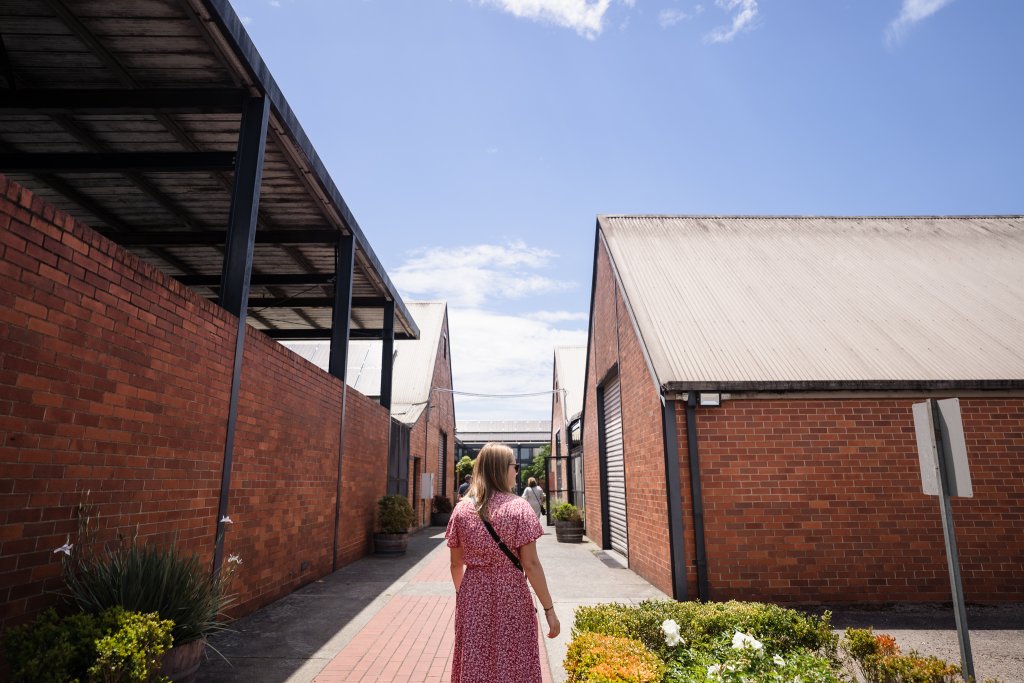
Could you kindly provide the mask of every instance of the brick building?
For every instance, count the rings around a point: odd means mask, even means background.
[[[979,603],[1024,600],[1024,370],[1024,219],[1019,217],[791,218],[600,216],[597,222],[584,410],[585,459],[588,536],[627,557],[631,568],[676,598],[759,599],[793,603],[947,600],[951,599],[938,500],[922,493],[911,406],[927,397],[959,397],[975,495],[952,500],[966,600]]]
[[[234,578],[236,616],[253,610],[369,552],[377,498],[386,491],[392,368],[385,361],[379,402],[347,388],[343,378],[349,339],[413,340],[420,332],[230,4],[216,0],[156,0],[149,3],[60,5],[29,0],[0,8],[5,54],[5,100],[0,112],[0,146],[5,150],[0,188],[0,629],[25,621],[54,601],[62,583],[55,548],[76,537],[76,507],[87,501],[101,519],[100,542],[135,532],[141,540],[197,553],[205,565],[218,568],[229,553],[245,560]],[[279,344],[277,339],[331,339],[330,371],[326,373]]]
[[[420,328],[419,340],[401,340],[394,343],[391,456],[387,467],[388,492],[407,494],[416,511],[417,528],[429,524],[430,500],[434,495],[444,495],[454,501],[457,485],[454,474],[455,454],[455,418],[447,309],[445,302],[406,302],[407,308]],[[347,384],[372,399],[380,399],[382,341],[351,341],[349,348]],[[323,343],[287,342],[287,346],[320,367],[327,368],[330,346]],[[432,475],[432,490],[423,491],[423,474]]]
[[[552,499],[572,503],[582,508],[585,504],[583,486],[583,455],[580,429],[583,403],[584,375],[586,364],[586,346],[581,346],[555,347],[553,362],[551,445],[552,460],[549,468],[548,495]]]

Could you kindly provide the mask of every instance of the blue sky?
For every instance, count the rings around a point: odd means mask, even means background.
[[[456,389],[498,393],[549,390],[554,344],[585,344],[596,214],[604,213],[771,214],[933,214],[1024,213],[1024,39],[1024,3],[1012,0],[364,0],[233,0],[234,6],[389,273],[408,300],[449,300]],[[458,419],[548,417],[548,398],[511,401],[459,400]]]

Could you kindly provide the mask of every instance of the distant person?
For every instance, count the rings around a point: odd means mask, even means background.
[[[459,486],[458,493],[458,499],[461,500],[465,496],[469,489],[472,477],[467,474],[464,478],[464,482]]]
[[[546,495],[538,484],[537,479],[531,476],[528,480],[528,484],[521,497],[529,503],[538,520],[545,511],[544,505],[546,500]]]
[[[544,534],[529,504],[513,493],[518,469],[512,450],[503,444],[487,443],[475,460],[473,483],[466,497],[455,506],[446,532],[452,578],[456,590],[455,639],[451,681],[455,683],[499,682],[541,683],[541,674],[536,611],[527,581],[533,587],[547,622],[549,639],[558,637],[560,626],[537,552],[536,539]]]

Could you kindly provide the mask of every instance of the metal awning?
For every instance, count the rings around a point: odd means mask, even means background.
[[[385,312],[393,303],[395,339],[419,338],[416,325],[259,54],[227,0],[0,0],[0,172],[34,191],[41,198],[65,210],[206,297],[220,296],[243,107],[251,98],[266,98],[269,104],[247,314],[249,324],[278,339],[330,338],[338,242],[351,235],[354,248],[350,326],[352,338],[382,338]]]

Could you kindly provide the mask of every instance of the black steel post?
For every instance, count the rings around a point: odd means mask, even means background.
[[[214,574],[218,574],[223,562],[224,521],[228,514],[232,461],[244,348],[247,302],[264,154],[269,108],[267,98],[253,98],[246,102],[241,120],[235,176],[231,206],[220,305],[238,317],[220,494],[216,527],[216,541],[213,565]]]
[[[663,400],[663,429],[668,517],[669,542],[672,574],[673,598],[677,600],[688,600],[685,555],[685,541],[683,525],[680,469],[676,414],[676,400]]]
[[[339,426],[336,496],[332,557],[332,571],[337,570],[337,557],[340,523],[345,425],[347,391],[346,376],[352,301],[352,292],[354,261],[354,239],[352,235],[342,236],[336,248],[335,291],[333,305],[329,365],[329,373],[341,381],[341,414]]]
[[[394,353],[394,330],[395,302],[391,300],[385,304],[384,309],[382,356],[381,377],[381,388],[380,403],[390,411],[392,402],[393,367]]]
[[[706,550],[704,534],[704,516],[701,486],[696,412],[697,400],[697,393],[692,391],[688,395],[686,412],[687,422],[687,441],[695,538],[696,544],[696,557],[698,588],[698,596],[700,600],[707,601],[709,592],[708,583]]]

